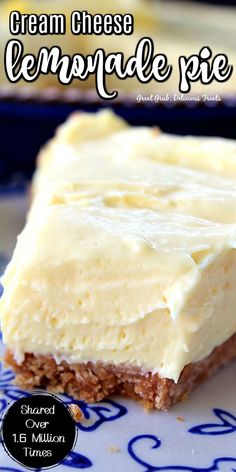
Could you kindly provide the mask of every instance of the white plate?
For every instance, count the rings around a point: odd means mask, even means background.
[[[160,471],[211,472],[215,471],[226,472],[236,472],[236,362],[223,369],[211,379],[196,389],[187,401],[176,406],[169,412],[160,412],[156,411],[147,413],[135,402],[116,397],[96,405],[78,402],[84,413],[86,419],[82,424],[78,424],[78,439],[74,450],[64,463],[51,470],[58,471],[64,471],[86,469],[96,472],[149,472]],[[1,196],[0,201],[0,271],[10,257],[18,233],[23,225],[27,205],[25,195],[16,195]],[[27,393],[12,385],[13,373],[1,365],[0,376],[0,410],[3,415],[9,401]],[[25,472],[26,469],[10,459],[0,444],[0,471],[9,472]],[[69,403],[72,399],[63,395],[64,400]],[[4,348],[1,343],[2,353]]]

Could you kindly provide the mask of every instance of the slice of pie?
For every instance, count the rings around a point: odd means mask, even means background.
[[[142,400],[147,406],[159,409],[166,409],[185,396],[200,382],[236,355],[236,181],[236,142],[218,138],[181,137],[162,134],[158,129],[142,127],[133,128],[107,110],[96,114],[75,114],[60,128],[55,137],[41,152],[33,184],[33,200],[25,228],[19,237],[13,257],[3,278],[4,293],[0,302],[1,321],[4,341],[8,348],[6,360],[15,370],[17,383],[25,388],[44,387],[55,392],[65,392],[76,398],[94,402],[115,393]]]

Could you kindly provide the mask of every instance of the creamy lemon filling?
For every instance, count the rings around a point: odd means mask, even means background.
[[[69,362],[100,361],[107,363],[136,365],[177,381],[184,365],[204,358],[216,347],[236,332],[235,298],[236,262],[236,188],[234,166],[236,147],[234,142],[216,139],[171,137],[147,128],[133,129],[109,112],[102,112],[95,115],[74,115],[60,130],[52,142],[42,151],[34,183],[34,199],[25,229],[19,237],[13,257],[3,278],[4,293],[0,303],[1,322],[4,340],[20,362],[25,352],[53,355],[57,360],[65,359]]]

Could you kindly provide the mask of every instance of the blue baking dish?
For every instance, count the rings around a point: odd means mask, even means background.
[[[114,111],[134,125],[157,125],[164,131],[172,133],[201,135],[220,136],[231,138],[236,138],[236,99],[232,98],[221,102],[214,102],[214,106],[207,106],[202,103],[192,106],[182,103],[172,104],[171,108],[165,104],[158,105],[145,103],[140,104],[132,103],[128,100],[120,100],[116,102],[99,102],[96,98],[88,100],[83,93],[83,99],[73,101],[51,100],[33,100],[2,98],[0,104],[0,182],[6,181],[13,175],[19,178],[21,174],[30,178],[34,169],[36,156],[40,148],[54,133],[57,126],[65,120],[70,113],[79,110],[93,112],[105,107],[112,107]]]

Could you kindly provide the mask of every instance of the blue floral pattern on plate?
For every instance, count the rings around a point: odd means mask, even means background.
[[[214,407],[213,411],[216,417],[221,420],[219,423],[209,423],[196,426],[193,427],[188,431],[194,434],[205,435],[221,435],[236,432],[236,416],[224,410],[219,409]]]
[[[158,464],[154,465],[153,463],[147,462],[140,457],[135,451],[135,447],[139,442],[143,442],[147,448],[147,440],[151,445],[151,449],[157,449],[161,447],[161,441],[157,436],[153,435],[143,434],[145,435],[139,435],[131,439],[128,445],[128,452],[134,461],[145,468],[139,470],[145,470],[145,472],[162,472],[167,471],[172,472],[176,471],[197,472],[211,472],[223,470],[221,467],[227,465],[228,467],[228,472],[236,472],[236,453],[234,457],[221,457],[214,459],[212,464],[210,466],[202,467],[190,466],[183,464],[162,466]]]

